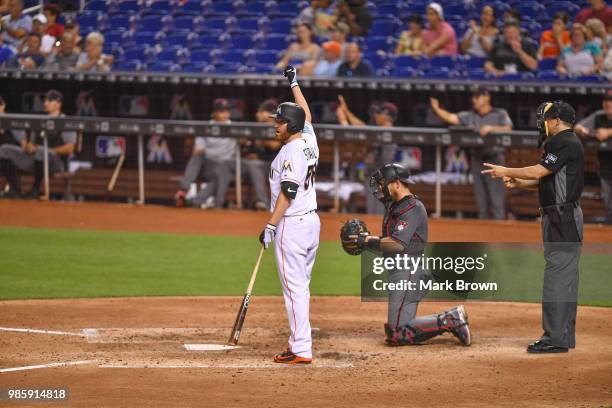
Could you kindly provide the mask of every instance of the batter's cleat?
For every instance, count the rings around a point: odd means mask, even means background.
[[[444,319],[448,321],[450,331],[463,345],[468,346],[471,344],[471,333],[469,325],[467,313],[466,313],[463,305],[458,306],[458,307],[451,309],[445,313]]]
[[[185,207],[187,193],[186,192],[182,190],[178,190],[175,194],[174,198],[176,207],[179,208]]]
[[[274,356],[274,362],[278,363],[287,364],[312,364],[312,358],[301,357],[288,350],[287,349],[284,353],[278,354]]]
[[[569,348],[564,347],[556,346],[541,340],[539,340],[527,346],[527,353],[538,353],[542,354],[547,353],[567,353]]]

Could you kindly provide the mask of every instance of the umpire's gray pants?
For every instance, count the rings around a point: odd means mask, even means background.
[[[187,164],[185,169],[184,174],[180,182],[180,189],[187,191],[192,183],[196,182],[197,179],[204,165],[205,159],[204,152],[192,155],[189,160]]]
[[[25,151],[19,146],[6,144],[1,146],[0,147],[0,159],[10,160],[16,168],[24,172],[31,173],[34,171],[34,165],[35,161],[44,161],[44,151],[43,147],[37,147],[36,151],[32,154],[30,154]],[[49,149],[48,151],[49,163],[49,172],[52,173],[60,172],[64,171],[64,164],[61,158],[56,153]]]
[[[602,178],[601,179],[601,186],[603,198],[604,207],[606,211],[606,215],[605,222],[607,224],[612,224],[612,179]]]
[[[218,161],[211,159],[204,159],[204,177],[207,183],[205,188],[200,190],[194,198],[193,203],[194,207],[198,207],[205,203],[211,196],[214,197],[214,206],[219,208],[223,206],[227,189],[232,177],[234,161],[233,160],[223,161]]]
[[[476,155],[471,162],[471,171],[473,178],[473,184],[476,203],[478,210],[478,216],[481,220],[490,218],[489,213],[491,213],[492,218],[498,220],[506,219],[505,212],[505,189],[502,179],[494,179],[487,174],[481,174],[482,170],[486,169],[482,164],[481,160]],[[493,163],[497,165],[502,163]]]
[[[542,216],[542,226],[544,241],[544,255],[546,262],[544,277],[542,305],[542,324],[544,332],[540,340],[561,347],[575,347],[575,331],[578,295],[579,269],[583,232],[583,217],[581,208],[577,207],[566,217],[554,218],[549,215]]]
[[[257,201],[261,202],[269,206],[270,199],[267,188],[270,168],[270,163],[266,161],[258,159],[243,159],[242,162],[244,168],[248,174],[255,191]]]

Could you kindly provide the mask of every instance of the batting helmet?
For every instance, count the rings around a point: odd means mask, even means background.
[[[287,127],[288,131],[292,134],[302,131],[304,127],[305,121],[305,112],[303,108],[295,103],[289,102],[285,102],[278,105],[275,114],[269,116],[287,123]]]
[[[411,174],[409,169],[399,164],[393,163],[389,163],[379,169],[370,177],[369,184],[373,195],[382,202],[384,203],[392,201],[391,196],[387,187],[389,183],[398,180],[406,184],[414,184],[414,181],[410,178]]]

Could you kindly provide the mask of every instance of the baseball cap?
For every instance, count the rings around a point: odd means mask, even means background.
[[[333,25],[331,29],[333,31],[337,31],[346,34],[348,34],[350,30],[349,26],[345,23],[341,21],[340,21]]]
[[[612,100],[612,88],[610,89],[608,89],[604,95],[604,100]]]
[[[438,14],[441,19],[444,19],[443,9],[441,5],[439,3],[433,2],[428,4],[427,8],[431,8],[432,9]]]
[[[33,17],[32,21],[38,21],[42,24],[46,24],[47,23],[47,19],[45,15],[41,13],[39,13]]]
[[[50,90],[46,93],[45,98],[47,100],[53,101],[57,101],[61,102],[63,101],[63,97],[62,93],[57,90],[51,89],[53,90]]]
[[[558,118],[564,122],[574,125],[575,121],[575,110],[571,105],[566,102],[562,101],[553,101],[553,106],[544,113],[544,119],[554,119]]]
[[[272,98],[264,100],[259,106],[258,109],[260,111],[271,112],[275,112],[277,108],[278,104],[278,102],[274,99]]]
[[[389,115],[394,121],[397,119],[398,111],[397,106],[394,104],[390,102],[383,102],[374,106],[374,112],[376,113],[380,113]]]
[[[489,90],[485,87],[481,86],[478,86],[472,90],[472,96],[474,97],[478,97],[484,95],[488,95],[490,94]]]
[[[322,48],[326,51],[333,52],[336,56],[340,56],[342,52],[342,48],[339,42],[335,41],[327,41],[322,44]]]
[[[230,110],[231,106],[230,102],[226,99],[222,98],[218,98],[213,101],[213,111]]]

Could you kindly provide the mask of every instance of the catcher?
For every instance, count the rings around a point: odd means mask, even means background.
[[[341,231],[342,246],[350,255],[357,255],[366,249],[383,252],[383,256],[393,256],[400,254],[420,257],[423,253],[428,234],[427,214],[424,205],[410,191],[409,184],[413,183],[410,179],[410,171],[399,164],[387,164],[375,172],[370,179],[370,186],[375,197],[384,203],[386,209],[383,221],[383,237],[371,235],[361,220],[351,220],[346,222]],[[391,346],[418,344],[449,331],[465,346],[470,346],[471,336],[467,315],[462,305],[438,314],[416,317],[418,304],[428,291],[420,289],[419,281],[428,281],[432,278],[425,269],[413,271],[393,269],[389,271],[389,283],[405,281],[415,282],[415,290],[388,290],[388,319],[384,326],[387,344]]]

